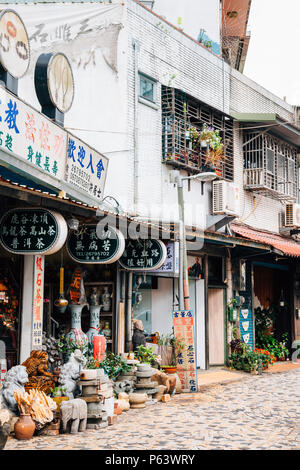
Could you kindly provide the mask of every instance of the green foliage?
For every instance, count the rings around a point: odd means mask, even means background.
[[[59,339],[57,346],[58,351],[63,354],[70,356],[74,351],[78,349],[82,352],[84,356],[87,356],[88,352],[88,345],[84,343],[78,342],[68,338],[64,335],[62,335]]]
[[[256,346],[260,348],[264,349],[270,352],[274,357],[278,358],[287,358],[289,355],[289,351],[287,347],[286,347],[288,339],[288,333],[283,333],[281,341],[277,340],[272,334],[266,335],[257,335],[256,342]]]
[[[115,354],[111,352],[107,352],[106,357],[103,361],[99,363],[99,368],[103,368],[105,372],[111,379],[115,379],[120,375],[130,371],[131,370],[131,366],[126,363],[126,362],[122,360],[121,356]]]
[[[262,354],[256,352],[252,350],[249,346],[242,342],[240,342],[238,346],[228,359],[227,364],[230,367],[237,370],[242,370],[248,372],[255,371],[253,370],[258,370],[260,366],[263,368],[268,366],[269,362],[267,357]]]
[[[142,345],[140,345],[136,350],[134,353],[136,359],[143,363],[146,363],[151,364],[152,367],[158,367],[158,357],[154,352],[154,351],[153,347],[148,347],[148,348]]]
[[[57,386],[59,387],[51,388],[50,390],[52,397],[59,397],[66,396],[67,390],[65,387]]]

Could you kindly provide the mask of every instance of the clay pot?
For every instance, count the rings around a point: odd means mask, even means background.
[[[122,414],[122,409],[118,406],[118,402],[115,402],[114,405],[114,413],[115,415],[119,415]]]
[[[20,417],[16,423],[14,427],[15,437],[20,440],[26,440],[31,439],[34,433],[35,429],[35,424],[30,415],[28,414],[21,414]]]
[[[175,374],[177,371],[177,367],[175,366],[162,366],[163,371],[168,374]]]

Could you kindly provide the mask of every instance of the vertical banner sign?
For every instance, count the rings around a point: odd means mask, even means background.
[[[192,311],[188,310],[189,311],[174,311],[173,314],[174,335],[179,339],[184,341],[185,345],[183,350],[178,354],[177,361],[177,372],[182,384],[183,388],[188,390],[191,392],[197,392],[198,390],[197,374],[194,335],[194,319]]]
[[[44,275],[45,257],[42,255],[34,255],[34,284],[33,307],[32,337],[32,350],[38,350],[42,349],[42,342],[43,320],[43,311]]]

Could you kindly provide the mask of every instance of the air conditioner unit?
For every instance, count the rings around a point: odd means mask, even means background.
[[[300,227],[300,204],[292,204],[286,204],[285,211],[284,226],[287,227]]]
[[[213,181],[213,214],[239,215],[239,210],[240,194],[239,187],[233,183],[221,180]]]

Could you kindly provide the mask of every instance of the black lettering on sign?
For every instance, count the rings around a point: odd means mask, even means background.
[[[16,46],[16,50],[17,54],[21,59],[26,60],[28,59],[28,50],[26,44],[22,41],[17,41]]]

